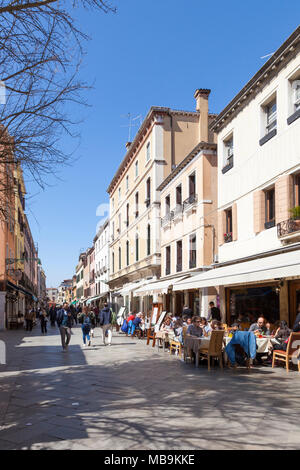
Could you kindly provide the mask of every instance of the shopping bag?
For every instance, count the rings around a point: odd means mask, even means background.
[[[122,331],[125,333],[127,333],[128,329],[128,325],[126,319],[124,319],[123,324],[121,328],[121,332]]]

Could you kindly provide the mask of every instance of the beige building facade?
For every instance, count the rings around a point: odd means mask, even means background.
[[[161,192],[159,187],[166,179],[201,141],[207,142],[210,138],[208,134],[208,126],[214,117],[208,114],[208,100],[209,90],[197,90],[196,94],[197,102],[197,108],[194,112],[172,110],[168,108],[155,107],[151,108],[141,127],[132,143],[127,144],[127,152],[108,189],[110,200],[110,278],[109,285],[116,304],[125,305],[130,309],[147,311],[151,308],[152,296],[139,294],[134,294],[138,289],[152,281],[160,278],[162,257],[161,252]]]

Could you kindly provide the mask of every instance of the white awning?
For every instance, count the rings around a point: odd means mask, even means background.
[[[126,285],[120,290],[119,295],[123,296],[130,295],[131,292],[136,291],[136,289],[140,288],[148,281],[143,280],[142,281],[130,283]]]
[[[300,250],[296,250],[291,252],[276,255],[257,259],[249,261],[216,268],[177,283],[173,287],[174,291],[203,288],[213,286],[243,284],[288,277],[300,276]]]
[[[167,294],[170,287],[176,285],[174,284],[186,278],[186,276],[182,276],[178,278],[164,280],[160,280],[146,284],[142,287],[138,288],[135,292],[135,295],[144,295],[163,294]]]

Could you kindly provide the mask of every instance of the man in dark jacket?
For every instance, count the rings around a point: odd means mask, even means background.
[[[103,342],[105,346],[106,344],[106,333],[107,335],[107,343],[110,347],[111,344],[112,336],[111,326],[112,328],[111,322],[112,316],[111,309],[109,308],[107,303],[105,303],[103,308],[100,313],[100,325],[102,328],[103,338]]]
[[[207,319],[207,321],[212,321],[214,320],[221,321],[221,317],[220,310],[218,307],[215,307],[214,302],[211,301],[209,304],[209,309],[210,307],[209,313]]]
[[[62,309],[58,311],[57,318],[57,323],[60,330],[62,347],[64,352],[67,351],[68,346],[71,338],[71,329],[73,325],[73,318],[71,312],[68,307],[68,304],[64,304]]]

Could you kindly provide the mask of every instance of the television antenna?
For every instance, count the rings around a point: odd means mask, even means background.
[[[131,129],[134,127],[140,127],[142,123],[142,116],[141,114],[135,117],[133,117],[131,113],[129,113],[125,115],[121,115],[122,118],[127,118],[129,121],[127,125],[123,125],[120,127],[127,127],[129,128],[128,137],[128,142],[131,142]],[[138,121],[139,119],[139,122],[135,122]]]

